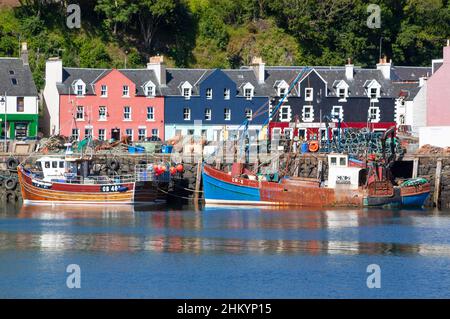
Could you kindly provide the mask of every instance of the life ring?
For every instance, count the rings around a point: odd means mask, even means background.
[[[15,170],[19,164],[19,162],[16,158],[12,157],[9,157],[6,162],[7,168],[10,170]]]
[[[13,178],[10,178],[6,179],[6,180],[4,184],[6,189],[9,190],[15,190],[15,189],[17,185],[17,180]]]
[[[108,168],[114,171],[117,171],[119,169],[120,165],[119,161],[116,159],[109,159],[106,164]]]
[[[316,141],[310,141],[308,147],[309,151],[312,152],[317,152],[319,149],[319,143]]]

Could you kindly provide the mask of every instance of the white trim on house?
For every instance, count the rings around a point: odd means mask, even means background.
[[[312,105],[304,105],[302,109],[302,121],[305,122],[313,122],[314,120],[314,109]],[[308,117],[304,116],[306,115],[305,108],[310,108],[310,116]]]
[[[371,123],[376,123],[380,122],[380,108],[377,106],[370,106],[368,110],[368,118]],[[375,117],[374,119],[372,116],[372,110],[376,110]]]

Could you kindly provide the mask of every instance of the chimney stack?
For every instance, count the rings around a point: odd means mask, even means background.
[[[353,66],[351,58],[348,58],[347,64],[345,66],[345,75],[348,81],[349,80],[353,80],[354,70],[354,64]]]
[[[386,56],[382,57],[379,62],[376,66],[377,66],[377,70],[379,70],[381,71],[384,78],[389,80],[391,77],[391,68],[392,62],[390,59],[388,63]]]
[[[21,45],[21,58],[23,62],[23,65],[27,65],[29,64],[28,53],[27,46],[27,42],[22,42]]]
[[[265,82],[265,62],[264,64],[261,57],[253,57],[252,59],[251,66],[254,71],[259,84],[261,84]]]
[[[164,86],[166,85],[166,67],[164,62],[164,58],[165,57],[157,55],[159,56],[154,56],[150,57],[149,62],[147,65],[147,69],[152,70],[154,71],[158,81],[158,84]]]
[[[450,64],[450,39],[447,39],[447,44],[443,49],[443,63],[446,64]]]

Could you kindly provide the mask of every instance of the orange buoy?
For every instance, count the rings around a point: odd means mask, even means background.
[[[177,172],[176,168],[172,166],[173,167],[170,167],[169,171],[170,169],[170,174],[173,175]]]
[[[178,164],[176,167],[176,170],[181,173],[182,171],[183,173],[184,168],[182,164]]]
[[[319,149],[319,145],[318,141],[314,140],[312,141],[310,141],[309,144],[308,148],[310,152],[317,152]]]

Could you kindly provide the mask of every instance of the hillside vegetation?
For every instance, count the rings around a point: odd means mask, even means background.
[[[342,65],[350,56],[356,65],[371,66],[377,62],[382,38],[382,53],[392,58],[396,65],[429,65],[432,58],[441,57],[441,49],[450,33],[450,2],[445,0],[372,0],[381,6],[381,29],[367,28],[367,1],[359,0],[85,0],[79,1],[21,0],[19,7],[0,7],[0,56],[19,56],[19,42],[28,41],[31,67],[38,87],[42,88],[46,58],[61,55],[64,65],[86,67],[137,67],[145,65],[149,55],[162,54],[168,57],[168,65],[180,67],[235,68],[249,63],[252,56],[260,55],[268,65]],[[66,9],[69,2],[79,3],[81,10],[81,29],[71,29],[66,26]]]

